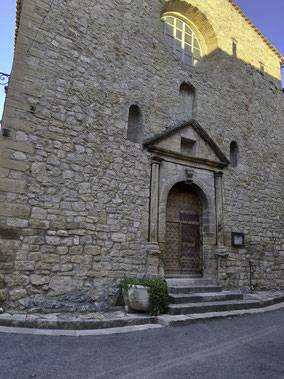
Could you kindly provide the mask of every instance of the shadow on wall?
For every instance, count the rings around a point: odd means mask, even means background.
[[[183,0],[167,0],[166,4],[162,8],[161,13],[161,17],[168,16],[176,17],[184,22],[191,27],[197,38],[202,48],[203,57],[211,54],[215,51],[219,49],[218,40],[215,31],[205,13],[203,13],[196,7]],[[272,44],[262,35],[260,33],[256,27],[252,24],[252,26],[260,36],[270,49],[274,51],[276,60],[276,54],[278,57],[280,63],[281,59],[284,66],[284,61],[282,56]],[[238,54],[238,42],[232,37],[232,51],[231,55],[236,58]],[[265,71],[265,62],[259,62],[259,67],[253,66],[261,71]],[[275,72],[275,76],[278,80],[280,77],[280,66],[279,68],[279,72]],[[240,9],[240,13],[245,17],[245,15]],[[250,64],[250,62],[244,61],[245,63]]]
[[[218,48],[211,53],[203,57],[201,62],[196,68],[196,72],[204,72],[210,70],[213,75],[216,73],[223,71],[224,83],[230,84],[231,81],[233,87],[241,89],[243,84],[247,89],[251,86],[255,87],[262,86],[266,87],[267,90],[278,91],[282,89],[282,84],[280,79],[267,73],[266,68],[262,63],[259,67],[257,67],[244,61],[237,56],[231,55]],[[284,68],[280,71],[284,74]]]
[[[128,120],[127,139],[135,143],[142,144],[143,137],[143,133],[142,114],[140,108],[136,105],[134,104],[130,106],[129,111]]]
[[[165,131],[193,119],[199,120],[206,113],[211,114],[207,120],[209,131],[211,122],[221,122],[219,135],[217,142],[221,143],[226,132],[226,125],[229,121],[231,126],[236,126],[241,122],[249,123],[253,126],[257,122],[272,119],[268,115],[273,113],[280,121],[284,116],[284,96],[280,80],[232,55],[228,54],[220,49],[216,49],[210,54],[202,58],[201,62],[195,66],[186,65],[179,58],[174,55],[165,41],[163,46],[168,65],[171,53],[172,57],[171,64],[176,65],[176,70],[179,80],[174,79],[170,82],[171,90],[165,101],[160,101],[160,87],[148,87],[158,104],[159,108],[152,107],[148,114],[142,102],[140,107],[145,114],[145,119],[150,120],[144,127],[143,132],[145,140]],[[263,127],[266,133],[271,128],[270,121],[265,121]],[[237,130],[235,134],[229,136],[230,141],[234,140],[239,133]],[[160,117],[163,111],[163,118],[159,120],[159,124],[156,123],[157,113]],[[250,129],[246,128],[243,133],[249,135]],[[280,128],[280,123],[276,125],[276,129]],[[206,128],[206,123],[202,125]]]
[[[180,114],[183,114],[184,119],[180,120],[185,122],[193,118],[193,111],[195,96],[195,90],[194,86],[187,82],[183,82],[180,87],[179,91],[180,99]]]

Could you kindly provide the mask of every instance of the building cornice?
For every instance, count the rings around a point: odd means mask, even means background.
[[[236,10],[246,21],[254,30],[267,45],[278,57],[280,61],[280,65],[283,66],[284,64],[284,57],[270,42],[262,33],[253,23],[239,7],[233,0],[228,0]]]
[[[16,13],[15,30],[15,46],[17,40],[18,32],[20,21],[21,12],[23,3],[23,0],[16,0]]]

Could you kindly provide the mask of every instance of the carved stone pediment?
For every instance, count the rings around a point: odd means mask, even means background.
[[[169,156],[188,161],[206,164],[219,167],[225,167],[230,163],[224,154],[214,141],[200,125],[194,119],[188,122],[176,127],[168,129],[161,133],[149,139],[144,142],[144,147],[154,153],[165,156]]]

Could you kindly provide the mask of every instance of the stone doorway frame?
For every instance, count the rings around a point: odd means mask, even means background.
[[[203,244],[202,248],[203,260],[203,277],[212,279],[214,283],[218,283],[218,261],[220,257],[226,257],[227,253],[224,244],[223,194],[222,185],[222,180],[223,172],[214,170],[212,167],[204,167],[187,164],[154,156],[152,159],[152,170],[150,204],[149,233],[148,254],[152,263],[152,270],[155,275],[165,277],[164,267],[166,224],[166,212],[167,200],[169,192],[173,186],[181,182],[187,182],[199,196],[202,208],[202,226]]]
[[[220,257],[224,257],[228,255],[224,246],[223,188],[222,182],[223,170],[230,162],[216,144],[194,119],[186,123],[170,129],[144,142],[144,146],[152,153],[149,223],[149,237],[147,249],[148,257],[148,266],[152,268],[150,274],[157,276],[164,277],[164,264],[166,224],[166,207],[169,191],[176,183],[185,182],[191,185],[200,198],[202,209],[203,258],[203,277],[211,278],[216,283],[218,279],[218,261]],[[175,138],[181,132],[191,127],[197,134],[197,139],[202,139],[214,153],[212,159],[185,154],[179,150],[180,146]]]
[[[214,254],[213,250],[216,245],[216,224],[215,201],[214,193],[211,193],[206,190],[206,185],[202,179],[194,178],[193,182],[190,185],[193,191],[195,191],[199,198],[201,203],[202,213],[202,237],[203,245],[201,246],[203,266],[202,270],[204,278],[213,274],[208,272],[208,256]],[[165,253],[166,229],[166,213],[167,201],[170,190],[177,184],[187,181],[186,175],[183,165],[181,168],[183,172],[169,178],[165,182],[161,181],[159,201],[159,227],[158,240],[161,252],[161,259],[163,260]],[[163,169],[161,166],[161,177],[163,177]]]

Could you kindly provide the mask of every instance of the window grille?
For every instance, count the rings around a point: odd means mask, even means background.
[[[200,61],[202,54],[201,46],[195,34],[192,30],[186,23],[175,17],[171,16],[165,16],[161,18],[164,25],[164,35],[169,45],[173,48],[173,52],[185,63],[191,65],[196,65]]]

